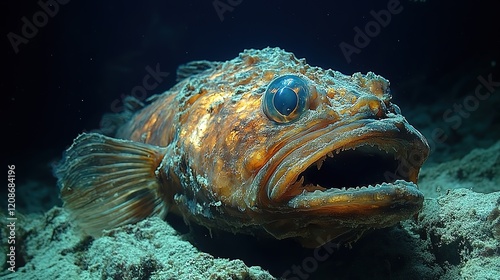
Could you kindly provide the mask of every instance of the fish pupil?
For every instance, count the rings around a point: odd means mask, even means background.
[[[293,112],[296,108],[298,105],[298,99],[297,95],[291,88],[285,87],[280,89],[279,89],[274,96],[273,100],[274,106],[279,113],[283,115],[287,116]]]

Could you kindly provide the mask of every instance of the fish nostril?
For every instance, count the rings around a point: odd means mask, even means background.
[[[368,106],[375,116],[380,119],[381,118],[385,118],[386,116],[386,109],[385,105],[381,100],[377,98],[373,98],[368,102]]]
[[[386,118],[386,113],[387,109],[385,105],[380,99],[375,96],[363,96],[358,98],[357,102],[353,105],[353,113],[355,114],[362,111],[367,109],[371,111],[371,112],[375,117],[379,119]]]
[[[370,108],[375,115],[378,119],[386,118],[386,105],[379,100],[378,101],[376,105],[370,105]]]

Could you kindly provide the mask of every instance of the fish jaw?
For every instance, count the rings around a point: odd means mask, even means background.
[[[347,240],[357,239],[366,229],[387,227],[410,217],[422,208],[424,198],[416,184],[419,171],[429,152],[429,147],[424,137],[408,123],[401,115],[392,114],[384,119],[360,119],[347,124],[317,124],[318,129],[313,129],[282,148],[275,155],[261,171],[265,186],[260,193],[260,203],[265,204],[270,212],[281,213],[290,223],[289,228],[284,220],[280,226],[267,226],[266,230],[279,239],[291,237],[298,239],[305,246],[312,244],[319,246],[315,240],[319,238],[325,242],[343,236]],[[293,233],[285,230],[294,227]]]

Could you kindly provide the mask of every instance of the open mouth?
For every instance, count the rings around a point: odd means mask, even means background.
[[[322,190],[327,189],[351,189],[370,185],[373,186],[384,183],[393,183],[396,179],[401,179],[407,181],[411,181],[407,174],[398,174],[398,169],[401,165],[401,161],[394,154],[380,149],[376,146],[364,145],[359,147],[338,152],[329,152],[307,168],[298,177],[305,189],[313,190],[318,189]]]
[[[284,203],[294,209],[337,209],[341,208],[347,212],[362,209],[387,209],[401,206],[415,209],[421,206],[423,197],[416,184],[420,168],[428,154],[428,146],[423,138],[409,126],[401,126],[397,120],[387,119],[383,121],[364,120],[335,128],[317,129],[298,138],[289,144],[290,149],[281,149],[276,157],[277,161],[268,164],[275,167],[268,178],[267,198],[277,205]]]
[[[282,196],[288,198],[288,205],[295,209],[321,209],[328,211],[351,213],[358,212],[374,213],[375,209],[398,209],[399,213],[412,213],[422,207],[423,195],[418,189],[416,183],[420,164],[414,165],[408,164],[410,151],[402,150],[402,146],[397,146],[397,141],[386,145],[375,142],[367,142],[349,147],[342,147],[329,152],[317,154],[309,159],[293,184],[288,186]]]
[[[275,212],[280,223],[266,225],[266,230],[276,236],[288,237],[295,233],[289,231],[283,232],[279,225],[287,224],[291,227],[300,227],[308,230],[306,236],[320,233],[326,236],[348,234],[355,229],[378,228],[390,226],[417,213],[423,206],[424,196],[416,184],[420,168],[428,155],[429,148],[425,138],[401,119],[374,120],[366,119],[334,127],[311,127],[309,131],[288,142],[287,146],[279,150],[262,170],[260,174],[270,174],[262,177],[267,183],[259,202],[268,202],[267,207]]]

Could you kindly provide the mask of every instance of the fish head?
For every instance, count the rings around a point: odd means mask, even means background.
[[[189,118],[179,136],[188,162],[184,165],[197,172],[186,177],[185,181],[201,177],[197,182],[186,184],[199,186],[192,192],[199,196],[203,189],[211,190],[200,199],[218,200],[224,209],[216,212],[224,214],[224,222],[235,228],[255,225],[278,239],[295,238],[305,246],[315,247],[331,240],[347,242],[355,240],[367,230],[386,227],[410,217],[422,208],[423,196],[416,184],[420,168],[428,156],[429,147],[425,139],[402,115],[398,106],[392,103],[388,80],[374,73],[345,75],[337,71],[313,67],[292,54],[276,48],[267,48],[263,50],[247,50],[236,59],[220,65],[198,86],[189,81],[191,88],[200,93],[192,97]],[[177,174],[187,173],[183,170]]]
[[[422,208],[423,196],[416,184],[420,168],[428,156],[429,147],[423,135],[407,122],[397,105],[392,103],[388,80],[373,73],[344,75],[339,72],[310,66],[290,55],[289,59],[281,58],[274,69],[267,64],[266,69],[261,69],[262,77],[259,89],[254,90],[254,98],[246,106],[253,111],[245,116],[245,136],[236,141],[241,153],[238,159],[242,174],[246,173],[252,183],[244,184],[247,189],[245,195],[246,205],[262,214],[259,218],[267,232],[279,239],[288,238],[298,239],[303,245],[313,247],[333,239],[347,241],[356,240],[365,230],[386,227],[410,217]]]

